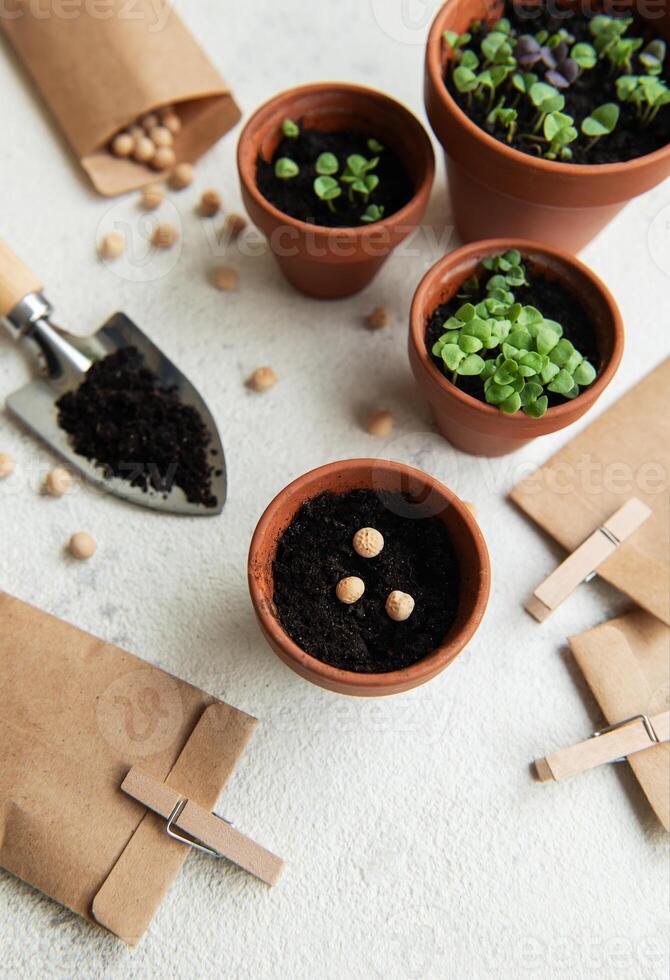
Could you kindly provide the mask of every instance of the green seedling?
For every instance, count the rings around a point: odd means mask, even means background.
[[[499,104],[490,112],[487,118],[487,122],[493,127],[497,122],[507,131],[507,142],[511,144],[513,140],[517,128],[518,112],[514,107],[505,107],[502,99]]]
[[[598,63],[598,56],[594,46],[584,42],[579,42],[573,46],[570,52],[570,56],[577,64],[581,71],[591,70]]]
[[[578,138],[579,133],[575,127],[572,117],[561,112],[552,112],[545,118],[543,130],[545,138],[549,143],[549,147],[544,155],[548,159],[553,160],[557,159],[568,160],[572,158],[572,152],[568,146]]]
[[[274,170],[275,176],[282,180],[288,180],[292,179],[298,175],[300,171],[299,166],[292,159],[285,157],[281,157],[276,161]]]
[[[553,86],[542,82],[538,82],[531,87],[530,93],[530,98],[537,111],[532,132],[539,132],[543,127],[547,116],[552,113],[557,112],[561,112],[565,105],[565,97]]]
[[[337,158],[333,153],[325,152],[320,155],[317,160],[315,166],[316,171],[319,175],[326,176],[330,176],[336,174],[339,169],[339,162]]]
[[[583,120],[581,126],[581,132],[591,138],[586,150],[590,149],[596,142],[604,136],[611,134],[615,129],[618,123],[620,116],[620,109],[618,105],[614,103],[606,103],[593,111],[590,116]]]
[[[367,147],[370,152],[374,154],[381,154],[384,150],[384,146],[380,142],[373,138],[367,139]]]
[[[325,202],[330,210],[335,213],[336,209],[333,203],[342,193],[342,189],[337,180],[329,176],[320,176],[315,179],[313,185],[314,192],[320,200]]]
[[[373,204],[368,206],[360,219],[362,223],[371,223],[376,222],[382,219],[384,215],[384,208],[385,207]]]
[[[286,118],[282,124],[282,132],[285,137],[293,139],[297,139],[300,135],[300,128],[292,119]]]

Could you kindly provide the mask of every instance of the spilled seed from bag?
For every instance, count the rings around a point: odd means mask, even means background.
[[[234,241],[240,236],[247,226],[247,221],[241,214],[232,212],[227,216],[224,223],[224,230],[225,234],[230,241]]]
[[[146,210],[156,210],[162,203],[165,197],[163,189],[157,185],[149,185],[142,190],[140,202],[142,208]]]
[[[125,239],[122,233],[116,232],[110,232],[103,237],[99,246],[99,254],[102,259],[113,260],[123,256],[125,249]]]
[[[221,266],[214,271],[212,275],[212,280],[217,289],[224,291],[230,291],[237,287],[239,280],[239,276],[235,269],[227,266]]]
[[[388,411],[384,410],[380,410],[373,413],[368,419],[366,425],[367,431],[372,435],[378,438],[383,438],[389,436],[394,427],[394,416]]]
[[[176,155],[172,148],[165,146],[157,147],[155,154],[150,162],[153,169],[160,171],[165,171],[170,169],[176,164]]]
[[[77,559],[82,561],[90,559],[95,553],[97,549],[97,545],[93,537],[86,532],[77,532],[71,536],[69,543],[69,550],[72,556]]]
[[[169,182],[171,187],[176,190],[183,190],[192,184],[194,179],[194,168],[189,163],[181,163],[176,166],[170,177]]]
[[[204,191],[200,199],[199,210],[200,214],[206,217],[214,217],[220,210],[222,206],[221,195],[215,190],[209,189]]]
[[[272,368],[268,367],[259,367],[250,376],[247,381],[247,386],[257,392],[263,392],[268,390],[274,386],[278,381],[278,377]]]
[[[16,464],[14,457],[7,453],[0,453],[0,480],[8,478],[15,470]]]
[[[179,238],[179,233],[173,225],[166,223],[161,223],[155,229],[152,236],[152,243],[156,248],[165,249],[169,249],[175,245]]]
[[[366,325],[369,330],[378,330],[387,326],[389,318],[389,315],[387,309],[382,307],[376,307],[366,318]]]
[[[49,496],[56,497],[61,497],[71,489],[72,485],[72,477],[69,471],[62,467],[56,467],[47,474],[44,485],[44,489]]]

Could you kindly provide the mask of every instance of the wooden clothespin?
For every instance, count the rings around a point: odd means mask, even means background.
[[[225,858],[271,886],[276,884],[283,872],[284,861],[238,831],[231,823],[184,797],[171,787],[134,766],[128,773],[120,787],[124,792],[166,820],[165,832],[174,839],[212,857]]]
[[[631,755],[647,750],[658,744],[670,741],[670,710],[650,718],[646,715],[640,714],[627,719],[596,732],[585,741],[556,752],[544,758],[536,760],[534,764],[539,781],[543,782],[563,780],[578,773],[586,771],[606,763],[624,761]]]
[[[539,622],[543,622],[582,582],[590,581],[595,575],[599,566],[652,515],[652,510],[637,498],[631,498],[597,529],[545,580],[535,590],[524,608]]]

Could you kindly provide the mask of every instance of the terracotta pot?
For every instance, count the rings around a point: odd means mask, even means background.
[[[519,237],[544,242],[576,252],[589,242],[618,212],[629,200],[651,189],[670,175],[670,145],[655,152],[628,162],[608,165],[580,165],[547,161],[518,151],[487,134],[462,111],[449,93],[443,79],[447,61],[441,37],[446,29],[462,33],[474,19],[496,20],[503,7],[491,0],[448,0],[434,20],[428,39],[425,70],[425,105],[430,123],[445,152],[454,222],[463,241],[501,237],[513,233]],[[651,21],[655,32],[670,40],[670,11],[666,8],[660,17]]]
[[[307,680],[334,692],[359,696],[378,696],[400,693],[425,683],[446,668],[466,646],[481,623],[488,600],[490,588],[490,566],[487,548],[478,525],[467,507],[449,489],[427,474],[397,462],[371,459],[356,459],[332,463],[305,474],[285,488],[269,505],[258,524],[251,543],[248,567],[249,586],[253,605],[264,635],[274,652],[293,670]],[[366,489],[405,492],[446,524],[459,559],[461,580],[461,595],[457,618],[442,646],[417,663],[405,669],[381,674],[367,674],[343,670],[326,664],[311,656],[292,641],[279,623],[274,602],[273,564],[279,540],[301,506],[309,499],[325,491],[341,494],[360,488]]]
[[[245,126],[238,144],[238,166],[244,203],[253,222],[263,231],[286,278],[301,292],[322,299],[339,298],[354,294],[369,284],[389,255],[420,223],[427,205],[434,177],[435,163],[432,145],[422,125],[405,107],[381,92],[350,84],[332,82],[306,85],[277,95],[258,109]],[[306,223],[284,214],[267,201],[256,186],[257,157],[271,158],[281,138],[281,124],[286,117],[301,120],[304,127],[333,131],[346,127],[370,133],[394,150],[403,163],[415,187],[415,195],[401,210],[376,223],[353,228],[329,228]]]
[[[410,315],[409,351],[410,363],[416,379],[431,406],[439,431],[457,448],[474,455],[499,456],[515,451],[535,438],[567,427],[585,414],[596,401],[612,379],[621,361],[624,345],[623,323],[616,302],[607,288],[588,267],[566,252],[533,242],[510,238],[479,242],[460,248],[439,261],[427,272],[414,294]],[[564,283],[580,300],[589,315],[595,331],[600,360],[597,379],[575,399],[549,409],[541,419],[533,419],[521,412],[510,415],[461,391],[435,365],[425,343],[427,323],[436,308],[453,297],[464,281],[474,273],[484,258],[509,250],[519,249],[529,270]]]

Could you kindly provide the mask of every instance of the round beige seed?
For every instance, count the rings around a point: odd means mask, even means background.
[[[353,537],[353,548],[359,556],[366,558],[374,558],[380,554],[384,546],[384,540],[383,536],[377,529],[370,527],[366,527],[358,530]]]
[[[130,136],[136,141],[146,135],[142,127],[136,124],[129,127],[127,131]]]
[[[239,275],[235,270],[227,266],[221,266],[213,272],[213,282],[217,289],[224,291],[230,291],[237,287],[239,280]]]
[[[141,201],[141,207],[147,210],[155,210],[161,205],[164,199],[164,190],[159,186],[154,184],[146,187],[142,190]]]
[[[388,596],[385,607],[388,615],[391,619],[397,622],[402,622],[407,620],[411,615],[415,607],[415,601],[410,595],[401,591],[393,591]]]
[[[171,169],[176,163],[176,156],[173,149],[169,147],[162,146],[157,149],[153,158],[151,161],[151,165],[155,170],[164,171]]]
[[[200,214],[206,217],[214,217],[220,210],[222,206],[222,200],[220,195],[216,190],[210,189],[203,192],[200,202],[199,207]]]
[[[149,113],[141,119],[140,123],[145,132],[148,134],[153,130],[160,125],[161,121],[159,117],[156,113]]]
[[[153,232],[152,241],[155,247],[163,249],[168,249],[174,246],[179,238],[179,234],[172,224],[162,223],[157,226]]]
[[[135,140],[130,133],[125,132],[117,135],[112,142],[112,151],[115,156],[122,158],[127,158],[132,154],[135,147]]]
[[[97,547],[96,543],[92,536],[85,532],[77,532],[70,537],[69,546],[69,550],[73,557],[79,560],[88,560],[95,554]]]
[[[247,381],[247,385],[253,390],[259,392],[263,392],[273,387],[278,382],[278,377],[272,368],[268,367],[260,367],[251,374]]]
[[[125,250],[125,237],[120,232],[110,232],[103,237],[100,243],[99,250],[99,254],[101,258],[109,260],[115,260],[122,256]]]
[[[173,189],[180,190],[185,189],[193,183],[194,177],[194,169],[189,163],[180,163],[174,170],[170,178],[170,185]]]
[[[171,132],[173,136],[178,135],[182,128],[181,121],[175,112],[171,111],[172,112],[166,113],[162,116],[162,125]]]
[[[50,496],[57,497],[61,497],[71,489],[72,483],[72,477],[69,471],[61,467],[57,467],[49,472],[45,480],[45,490]]]
[[[0,453],[0,479],[6,479],[14,472],[16,464],[14,457],[6,453]]]
[[[365,584],[361,578],[354,576],[344,578],[339,581],[336,587],[336,595],[338,600],[343,603],[348,605],[353,604],[361,598],[365,590]]]
[[[381,410],[372,414],[369,418],[366,425],[367,431],[372,435],[379,438],[383,438],[387,436],[392,432],[394,425],[394,420],[393,416],[389,411]]]
[[[241,214],[235,213],[231,213],[226,218],[224,224],[224,230],[228,239],[232,241],[238,239],[247,226],[247,221]]]
[[[173,136],[169,129],[163,126],[157,126],[150,131],[149,136],[157,148],[158,147],[172,147],[174,142]]]
[[[376,330],[384,328],[388,324],[389,316],[388,311],[382,307],[376,307],[366,318],[366,326],[371,330]]]
[[[136,161],[142,163],[148,163],[153,159],[156,153],[156,148],[151,139],[147,136],[142,136],[135,141],[133,156]]]

